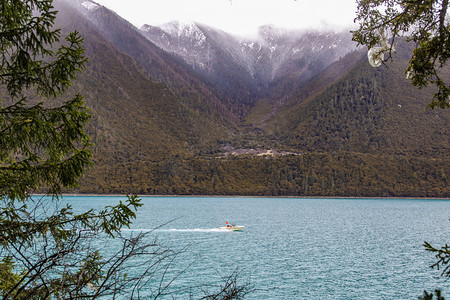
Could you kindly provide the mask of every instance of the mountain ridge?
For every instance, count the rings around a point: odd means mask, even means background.
[[[220,30],[197,23],[187,23],[171,22],[158,27],[147,25],[142,26],[140,30],[148,39],[167,52],[175,54],[200,73],[206,74],[205,80],[215,88],[222,92],[221,96],[231,92],[233,98],[238,98],[248,106],[253,106],[256,100],[274,96],[271,90],[288,79],[303,83],[325,69],[329,65],[352,50],[356,49],[356,44],[352,43],[349,33],[313,32],[304,31],[284,30],[269,25],[261,26],[256,37],[252,39],[240,38]]]

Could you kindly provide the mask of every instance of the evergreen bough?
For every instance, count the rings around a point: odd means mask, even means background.
[[[450,108],[450,84],[448,76],[443,70],[450,55],[450,21],[449,0],[357,0],[357,16],[354,21],[359,23],[359,28],[353,32],[353,40],[369,48],[369,61],[373,60],[377,61],[384,60],[384,53],[388,54],[386,60],[390,59],[397,38],[404,37],[415,45],[408,67],[405,71],[407,78],[411,80],[412,85],[422,89],[430,84],[435,86],[437,91],[427,107]],[[387,43],[387,35],[391,35],[391,44]]]

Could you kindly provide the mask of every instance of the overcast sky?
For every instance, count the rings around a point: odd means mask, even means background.
[[[242,34],[250,34],[255,32],[258,26],[266,24],[273,24],[285,28],[292,28],[309,29],[314,28],[321,29],[325,28],[338,30],[352,26],[356,8],[356,0],[231,0],[175,0],[93,0],[111,9],[138,27],[144,24],[157,25],[175,20],[188,22],[195,21],[216,27],[231,33]]]

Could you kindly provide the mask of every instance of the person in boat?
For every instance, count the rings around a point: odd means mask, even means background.
[[[226,222],[226,226],[227,228],[231,228],[232,226],[228,223],[230,222]]]

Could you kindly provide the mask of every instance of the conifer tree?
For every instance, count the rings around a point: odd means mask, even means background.
[[[122,240],[123,254],[112,257],[108,264],[97,250],[91,247],[91,242],[100,230],[104,236],[114,237],[119,235],[121,227],[128,226],[135,216],[134,209],[141,205],[136,196],[128,197],[127,202],[96,212],[91,210],[75,216],[70,206],[60,207],[58,199],[63,189],[76,188],[78,180],[90,163],[89,159],[92,155],[90,140],[83,129],[91,117],[81,95],[67,99],[63,96],[77,72],[83,69],[87,60],[82,45],[82,39],[77,32],[70,33],[64,41],[60,41],[60,30],[53,27],[56,16],[51,0],[1,1],[0,3],[0,296],[4,299],[39,299],[53,297],[72,298],[103,295],[110,292],[113,281],[117,290],[127,281],[118,282],[114,277],[126,258],[138,254],[136,240]],[[45,192],[48,197],[32,196],[38,192]]]

